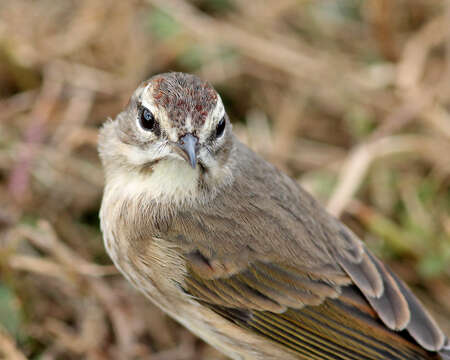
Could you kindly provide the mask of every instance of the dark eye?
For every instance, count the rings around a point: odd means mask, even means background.
[[[153,115],[150,110],[144,107],[143,107],[141,111],[140,118],[140,124],[143,129],[149,131],[153,130],[153,129],[155,125],[155,120]]]
[[[221,136],[224,132],[226,123],[225,121],[225,117],[223,117],[219,122],[216,128],[216,136],[217,138]]]

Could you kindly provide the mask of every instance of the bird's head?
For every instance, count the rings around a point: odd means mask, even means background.
[[[148,177],[152,177],[153,186],[160,190],[153,190],[158,193],[166,192],[171,196],[181,193],[185,190],[191,194],[195,192],[198,186],[226,184],[230,179],[229,160],[233,145],[233,139],[230,123],[219,95],[210,84],[193,75],[173,72],[157,75],[141,84],[133,94],[126,109],[118,115],[116,119],[105,124],[101,131],[99,149],[108,176],[124,175],[126,171],[130,177],[139,176],[149,185]],[[157,187],[153,182],[158,182]]]

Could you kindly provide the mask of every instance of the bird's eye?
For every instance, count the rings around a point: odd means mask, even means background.
[[[140,116],[140,124],[143,129],[149,131],[153,130],[153,129],[155,125],[155,119],[151,111],[145,107],[143,107]]]
[[[216,128],[216,136],[217,138],[221,136],[224,132],[226,123],[225,121],[225,117],[223,117],[219,122]]]

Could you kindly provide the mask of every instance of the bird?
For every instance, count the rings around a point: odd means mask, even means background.
[[[374,255],[352,231],[329,213],[295,181],[258,155],[237,139],[220,96],[210,83],[194,75],[178,72],[170,72],[152,76],[137,87],[124,110],[104,123],[99,134],[99,152],[105,175],[105,184],[100,213],[100,222],[105,247],[114,264],[129,281],[163,311],[231,359],[239,360],[400,359],[450,359],[449,339],[404,282]]]

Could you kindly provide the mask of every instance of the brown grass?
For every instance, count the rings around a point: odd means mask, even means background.
[[[97,215],[104,181],[96,150],[97,129],[107,117],[115,117],[139,82],[158,72],[177,70],[196,73],[212,82],[222,94],[238,135],[257,151],[296,178],[348,224],[414,288],[445,329],[450,334],[450,126],[450,8],[449,0],[366,0],[323,1],[169,0],[126,1],[102,0],[3,0],[0,4],[0,236],[0,359],[121,359],[184,360],[224,358],[157,310],[127,284],[112,266],[103,249]]]

